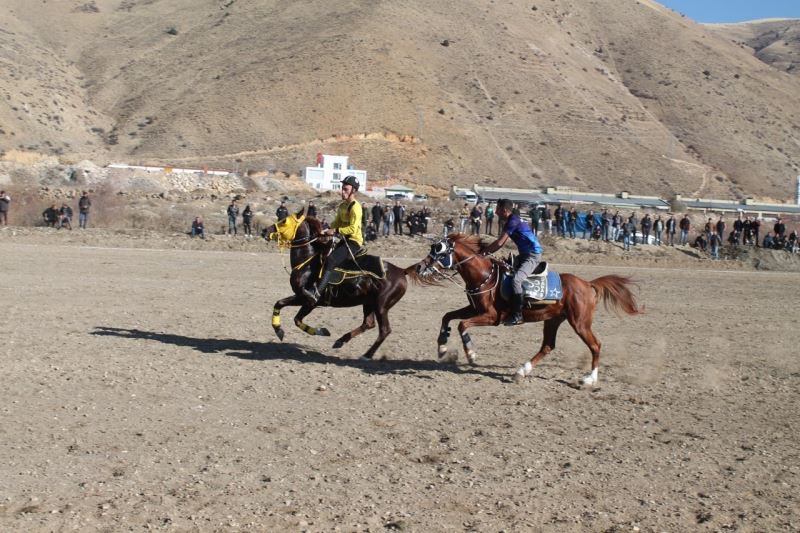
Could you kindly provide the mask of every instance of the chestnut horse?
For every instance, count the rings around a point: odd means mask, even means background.
[[[266,238],[276,238],[280,244],[290,249],[290,284],[294,294],[274,303],[272,324],[278,338],[283,341],[285,333],[281,325],[280,309],[287,306],[301,306],[293,321],[296,326],[310,335],[331,336],[327,328],[314,328],[303,323],[303,319],[318,306],[343,307],[363,306],[363,323],[335,341],[333,348],[337,349],[367,330],[374,328],[377,322],[379,332],[376,340],[361,359],[372,359],[377,350],[391,332],[387,311],[405,295],[407,287],[407,273],[413,276],[416,265],[404,270],[388,262],[383,262],[385,274],[382,280],[364,273],[347,279],[335,286],[329,285],[319,302],[313,305],[302,293],[302,288],[315,281],[332,244],[332,238],[321,235],[321,223],[313,217],[306,218],[304,212],[292,215],[266,228],[261,234]]]
[[[439,269],[455,270],[465,282],[469,305],[443,315],[438,340],[439,361],[444,361],[448,350],[449,321],[460,318],[458,327],[466,356],[470,364],[475,364],[476,353],[467,329],[473,326],[496,326],[511,313],[510,304],[499,295],[503,276],[511,269],[506,263],[480,253],[482,243],[478,237],[454,233],[433,245],[429,254],[417,266],[417,274],[422,284],[440,284],[444,275]],[[544,337],[539,351],[514,373],[514,381],[518,382],[531,374],[534,366],[555,348],[558,328],[566,320],[591,351],[591,372],[582,377],[582,385],[595,385],[598,380],[598,369],[601,344],[592,330],[593,315],[598,299],[602,299],[605,305],[632,315],[641,312],[630,289],[631,279],[615,275],[608,275],[589,281],[564,272],[561,276],[563,295],[556,303],[527,305],[523,312],[524,322],[544,321]],[[510,330],[515,334],[521,332]]]

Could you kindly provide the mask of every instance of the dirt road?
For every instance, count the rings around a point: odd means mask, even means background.
[[[589,366],[589,351],[566,325],[557,348],[522,386],[509,383],[512,372],[539,347],[541,325],[473,330],[481,366],[441,366],[434,362],[439,317],[466,300],[455,287],[413,288],[391,313],[393,332],[380,351],[390,360],[365,364],[356,360],[376,335],[371,331],[336,352],[330,348],[334,338],[310,337],[291,325],[292,309],[285,311],[286,341],[279,343],[269,327],[272,303],[289,292],[278,255],[235,252],[95,248],[2,242],[0,248],[2,391],[0,395],[0,529],[21,531],[150,528],[185,530],[382,530],[577,531],[798,530],[800,467],[796,435],[800,426],[797,274],[560,266],[590,279],[612,271],[637,277],[647,314],[619,319],[601,309],[594,325],[604,347],[597,390],[577,390],[571,386]],[[317,310],[306,322],[329,327],[335,336],[359,324],[360,312]],[[403,267],[420,258],[396,260]]]

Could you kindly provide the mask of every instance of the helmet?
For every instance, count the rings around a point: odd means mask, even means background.
[[[347,185],[351,185],[356,192],[358,190],[360,185],[358,180],[355,176],[351,175],[346,176],[341,182],[341,186]]]

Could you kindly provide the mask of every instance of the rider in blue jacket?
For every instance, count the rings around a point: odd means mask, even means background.
[[[519,252],[516,262],[516,268],[513,279],[513,285],[512,314],[509,319],[505,321],[503,325],[516,325],[524,323],[523,314],[524,298],[523,283],[534,271],[540,261],[543,250],[537,238],[528,224],[523,221],[519,215],[513,213],[513,203],[507,199],[500,199],[497,204],[497,213],[500,219],[508,219],[501,234],[496,240],[482,249],[481,253],[488,254],[502,248],[509,238],[516,244]]]

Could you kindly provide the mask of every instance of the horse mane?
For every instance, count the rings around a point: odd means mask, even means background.
[[[305,221],[307,222],[309,226],[310,234],[313,236],[319,235],[322,232],[321,223],[320,221],[313,217],[306,217]]]
[[[464,246],[471,252],[475,254],[479,253],[482,248],[487,244],[477,235],[469,235],[462,233],[450,233],[447,237],[452,243],[460,243]]]

